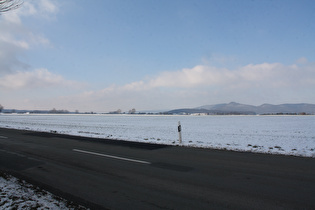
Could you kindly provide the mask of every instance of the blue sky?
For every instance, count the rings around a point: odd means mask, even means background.
[[[120,109],[127,111],[132,108],[139,110],[158,110],[199,106],[233,101],[255,105],[266,103],[278,104],[285,103],[315,103],[315,12],[315,1],[309,1],[185,1],[148,0],[126,1],[91,1],[71,0],[65,1],[33,0],[25,0],[22,8],[0,15],[0,102],[5,108],[26,109],[61,109],[104,112]]]

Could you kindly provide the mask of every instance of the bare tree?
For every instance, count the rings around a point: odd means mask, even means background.
[[[136,113],[136,109],[134,107],[133,109],[129,110],[129,114],[135,114]]]
[[[0,0],[0,14],[5,12],[19,8],[23,3],[23,1],[21,0]]]

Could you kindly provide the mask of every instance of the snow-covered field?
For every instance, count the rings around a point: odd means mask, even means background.
[[[3,209],[87,209],[82,206],[74,205],[61,198],[54,195],[46,191],[40,189],[26,182],[6,174],[0,174],[0,188],[1,192],[0,197],[0,208]]]
[[[120,115],[38,115],[2,114],[0,117],[0,127],[39,131],[52,132],[82,136],[154,143],[158,144],[179,145],[178,138],[178,121],[181,121],[182,129],[183,146],[201,147],[253,152],[315,157],[315,116],[184,116]]]

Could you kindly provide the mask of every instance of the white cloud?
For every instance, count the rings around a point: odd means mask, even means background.
[[[314,85],[313,78],[315,78],[315,73],[314,66],[306,66],[288,65],[288,66],[278,63],[264,63],[262,64],[250,64],[236,69],[218,68],[211,66],[200,65],[189,69],[184,69],[172,72],[163,72],[156,76],[146,81],[139,81],[124,85],[122,88],[126,90],[139,90],[155,88],[191,88],[214,87],[214,86],[235,88],[236,87],[243,88],[252,87],[292,87],[297,85],[301,86],[309,84],[310,85]]]
[[[49,0],[40,0],[39,3],[39,7],[42,9],[39,9],[43,12],[41,13],[48,13],[53,14],[57,13],[59,9],[58,8],[55,4],[51,3],[53,2]]]
[[[42,34],[35,33],[28,28],[23,24],[22,19],[28,17],[32,17],[40,19],[50,16],[54,16],[58,11],[58,7],[50,1],[46,0],[40,1],[33,1],[31,2],[25,1],[23,5],[18,9],[5,13],[0,16],[0,26],[1,30],[0,37],[0,76],[7,73],[11,73],[15,71],[25,71],[29,65],[20,60],[21,55],[22,55],[29,50],[35,47],[51,47],[52,45],[48,39]]]
[[[155,78],[154,78],[149,81],[149,85],[152,87],[172,87],[189,88],[203,86],[211,86],[225,83],[234,79],[235,79],[235,75],[227,69],[223,68],[218,68],[210,66],[197,66],[190,69],[183,69],[179,71],[173,72],[164,72]]]
[[[206,87],[216,86],[233,87],[292,87],[297,85],[301,86],[306,85],[315,85],[313,78],[315,78],[315,66],[309,66],[285,65],[278,63],[264,63],[262,64],[251,64],[232,70],[225,68],[218,68],[210,66],[199,66],[189,69],[185,69],[174,72],[165,72],[152,79],[146,83],[142,82],[142,85],[147,85],[151,87],[174,87],[183,88]]]
[[[236,69],[218,68],[211,66],[200,65],[190,69],[184,69],[172,72],[164,72],[154,77],[129,83],[121,86],[115,85],[111,85],[100,90],[89,90],[79,93],[79,90],[65,94],[60,91],[80,86],[78,83],[67,80],[61,76],[52,73],[44,69],[40,69],[30,72],[19,72],[6,77],[0,78],[0,87],[13,90],[12,92],[28,89],[32,93],[26,97],[15,97],[14,104],[22,104],[20,108],[26,107],[42,109],[55,107],[61,109],[104,112],[120,109],[127,111],[133,108],[140,110],[173,109],[187,107],[195,107],[208,104],[223,103],[233,101],[255,105],[266,103],[280,104],[281,103],[314,103],[315,93],[315,64],[299,65],[285,65],[278,63],[265,63],[261,64],[250,64]],[[54,92],[54,95],[50,90],[48,95],[42,95],[41,89],[53,90],[58,87],[62,88]],[[10,106],[4,103],[4,106]]]
[[[71,87],[72,88],[77,88],[83,85],[80,83],[64,79],[61,75],[54,74],[50,72],[46,69],[36,69],[38,70],[23,72],[17,72],[12,74],[8,74],[2,77],[0,77],[0,89],[7,90],[18,90],[29,89],[54,88],[58,88],[62,87],[67,88]]]
[[[148,109],[166,109],[188,107],[194,107],[207,104],[228,102],[234,101],[256,105],[264,103],[290,103],[299,102],[314,103],[315,93],[312,92],[315,88],[315,64],[309,65],[285,65],[278,63],[263,63],[261,64],[250,64],[236,69],[218,68],[211,66],[200,65],[189,69],[184,69],[172,72],[164,72],[154,77],[143,80],[137,81],[121,86],[113,85],[98,91],[90,91],[70,97],[61,99],[66,103],[68,108],[72,104],[81,104],[86,111],[92,110],[99,111],[112,111],[120,108],[127,111],[134,107],[139,110]]]
[[[42,1],[25,2],[19,9],[11,11],[0,16],[0,25],[1,29],[0,40],[2,41],[11,43],[19,46],[25,49],[29,49],[30,45],[38,45],[36,44],[50,45],[49,40],[42,35],[36,34],[23,25],[22,20],[21,22],[21,17],[34,17],[41,20],[44,16],[48,18],[52,17],[56,14],[58,10],[57,6],[50,1],[46,0],[40,0]]]
[[[23,40],[19,40],[14,38],[12,34],[5,31],[4,32],[0,34],[0,42],[3,42],[11,44],[15,46],[16,47],[23,49],[29,49],[29,43],[27,41]]]
[[[59,11],[58,6],[51,1],[49,0],[40,0],[36,1],[28,2],[30,1],[24,1],[24,2],[20,8],[3,14],[2,17],[3,15],[4,20],[12,24],[22,24],[21,17],[27,17],[34,16],[38,18],[40,18],[51,19],[55,17],[54,15]]]

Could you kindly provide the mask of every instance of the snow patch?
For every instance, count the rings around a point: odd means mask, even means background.
[[[1,198],[0,205],[0,209],[82,209],[86,209],[85,207],[73,204],[64,199],[63,199],[48,192],[32,185],[22,180],[20,180],[12,176],[5,174],[0,174],[0,188],[1,192],[0,197]]]

